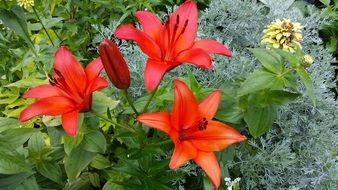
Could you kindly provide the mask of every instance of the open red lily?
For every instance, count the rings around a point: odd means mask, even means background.
[[[99,74],[103,67],[100,58],[96,59],[89,63],[85,69],[80,64],[67,48],[61,46],[55,54],[54,63],[54,77],[50,76],[50,83],[32,88],[23,95],[24,98],[35,98],[38,100],[30,105],[20,113],[19,120],[22,122],[26,121],[37,115],[49,115],[53,116],[57,115],[61,115],[63,128],[68,135],[72,136],[76,135],[78,126],[78,113],[80,112],[89,111],[91,107],[92,97],[92,93],[97,90],[107,87],[108,83],[105,79],[99,76]]]
[[[168,134],[175,146],[169,165],[170,169],[176,169],[191,159],[195,161],[206,173],[210,179],[215,189],[219,188],[221,176],[221,171],[219,165],[213,151],[219,151],[234,143],[246,140],[246,137],[242,135],[236,130],[220,122],[212,120],[218,108],[220,101],[221,93],[218,89],[214,91],[202,101],[198,103],[191,91],[182,81],[176,80],[174,82],[174,102],[172,112],[164,112],[144,113],[137,117],[137,120],[148,126],[158,129]]]
[[[165,72],[172,69],[185,62],[193,64],[205,69],[209,69],[213,66],[209,54],[215,53],[231,57],[231,52],[221,44],[218,42],[210,39],[206,39],[195,41],[197,30],[197,24],[198,14],[196,4],[191,0],[186,0],[175,12],[170,15],[164,24],[154,15],[147,11],[139,11],[133,14],[139,19],[143,31],[136,29],[133,25],[129,24],[118,27],[114,34],[117,38],[135,41],[140,47],[143,52],[149,56],[146,65],[144,78],[146,87],[150,92],[157,87]]]

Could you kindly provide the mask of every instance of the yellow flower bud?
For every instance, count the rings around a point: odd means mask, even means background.
[[[307,67],[309,67],[314,61],[313,57],[311,55],[307,54],[305,55],[304,55],[300,62],[302,66]]]

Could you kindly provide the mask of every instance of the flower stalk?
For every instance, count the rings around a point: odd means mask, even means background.
[[[42,21],[38,15],[38,14],[35,8],[34,7],[33,5],[32,7],[33,11],[41,25],[42,25],[43,29],[44,30],[52,45],[55,47],[55,45],[52,39],[44,25]]]
[[[133,110],[136,115],[139,115],[139,113],[135,107],[126,89],[122,89],[124,90],[121,90],[122,94],[125,98]]]

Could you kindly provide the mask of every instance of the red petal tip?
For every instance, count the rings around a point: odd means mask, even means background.
[[[243,135],[242,134],[239,138],[238,136],[238,142],[244,141],[247,140],[247,137]]]

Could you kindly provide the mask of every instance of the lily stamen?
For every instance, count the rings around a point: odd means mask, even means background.
[[[180,133],[179,140],[182,141],[191,139],[196,132],[205,130],[207,129],[208,121],[204,116],[203,118],[194,123],[192,126],[186,129],[181,130]]]

